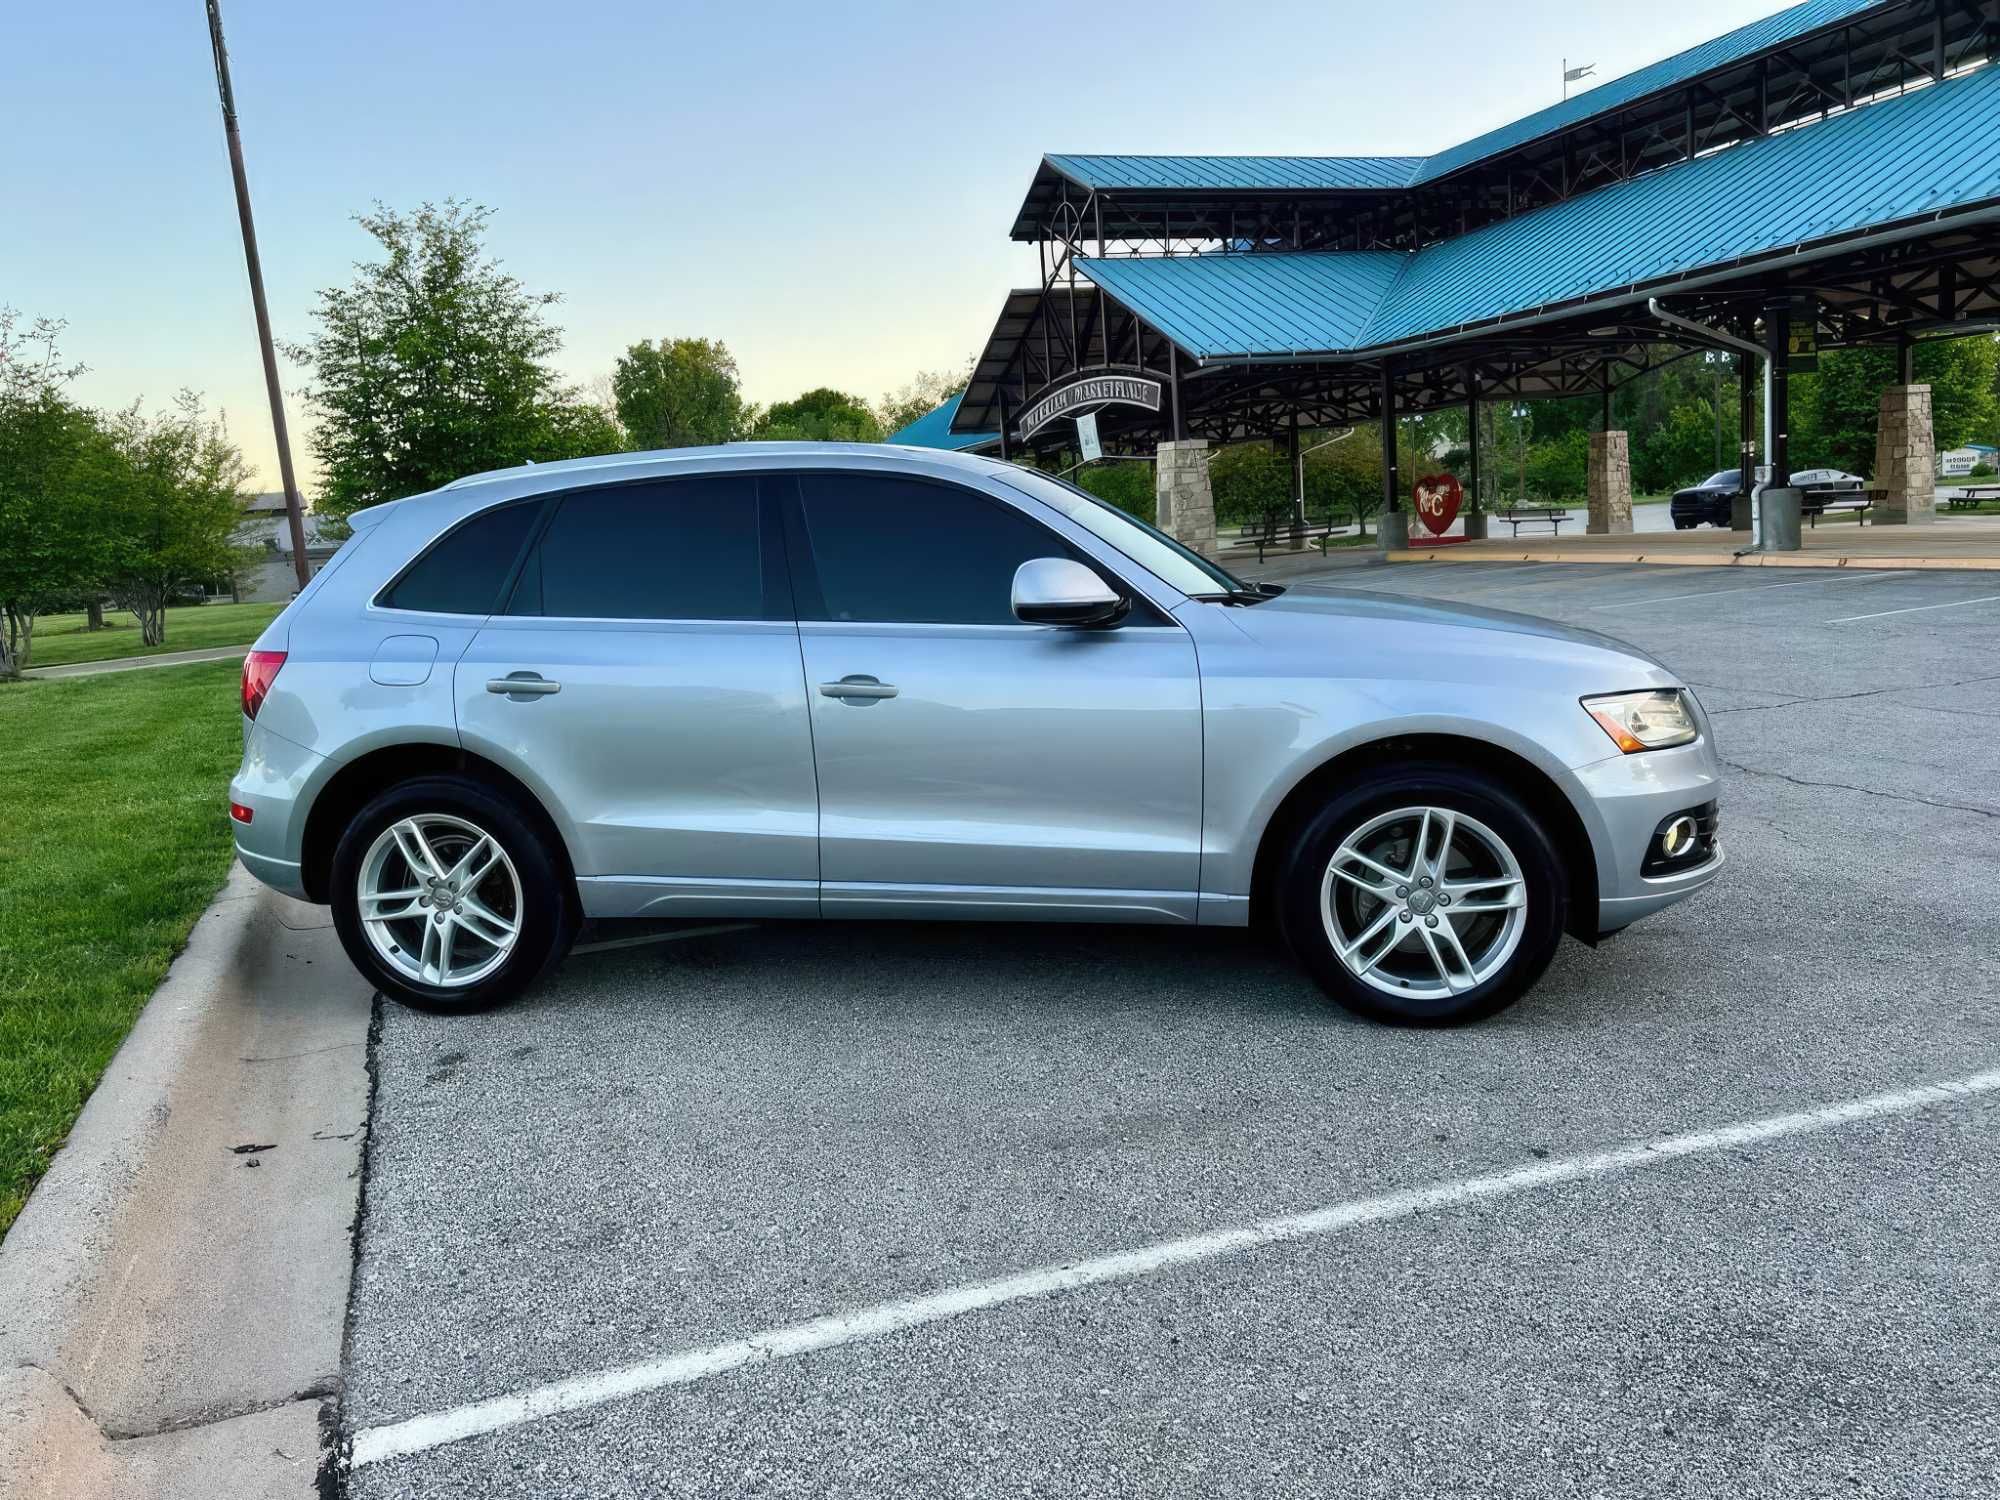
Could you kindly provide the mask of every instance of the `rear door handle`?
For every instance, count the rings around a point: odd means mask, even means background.
[[[821,695],[849,703],[858,704],[896,697],[899,690],[893,685],[883,683],[871,675],[853,674],[834,682],[824,682],[819,685]]]
[[[538,674],[530,671],[520,671],[501,678],[490,678],[485,687],[489,693],[504,695],[513,701],[526,701],[530,698],[551,695],[560,691],[561,683],[543,678]]]

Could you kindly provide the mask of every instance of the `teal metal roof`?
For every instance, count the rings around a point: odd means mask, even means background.
[[[954,433],[950,429],[964,396],[962,390],[930,412],[903,427],[886,439],[888,443],[909,446],[960,451],[999,444],[999,433]]]
[[[1107,191],[1275,191],[1394,190],[1406,187],[1426,159],[1414,156],[1377,157],[1049,155],[1045,160],[1063,174],[1087,189]]]
[[[1807,0],[1582,93],[1421,161],[1409,184],[1417,186],[1715,70],[1872,11],[1891,9],[1902,0]]]
[[[1080,271],[1189,353],[1204,357],[1226,353],[1282,355],[1354,348],[1365,342],[1367,329],[1410,259],[1406,251],[1354,251],[1157,257],[1079,260]]]
[[[1297,252],[1078,261],[1080,271],[1198,358],[1267,357],[1370,349],[1585,300],[1661,286],[1699,271],[1955,209],[2000,203],[2000,67],[1990,67],[1820,122],[1758,139],[1489,225],[1416,252]]]

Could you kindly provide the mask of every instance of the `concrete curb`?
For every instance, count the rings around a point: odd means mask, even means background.
[[[1594,549],[1580,553],[1543,549],[1489,550],[1469,555],[1450,549],[1414,549],[1387,552],[1387,561],[1399,563],[1451,563],[1462,564],[1510,562],[1717,567],[1904,569],[1970,571],[2000,570],[2000,558],[1871,556],[1830,555],[1810,552],[1776,553],[1691,552],[1686,550],[1625,552]]]
[[[325,910],[278,898],[237,868],[206,912],[94,1092],[64,1147],[0,1247],[0,1496],[312,1496],[320,1459],[322,1409],[338,1387],[367,1098],[366,1045],[372,1000],[341,954]]]

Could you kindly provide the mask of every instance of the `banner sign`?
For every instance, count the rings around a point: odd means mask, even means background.
[[[1160,410],[1163,390],[1161,382],[1140,376],[1099,375],[1081,378],[1046,395],[1024,410],[1019,423],[1019,435],[1024,441],[1052,421],[1082,408],[1108,404],[1131,404],[1156,412]]]
[[[1419,517],[1434,535],[1444,535],[1459,514],[1463,498],[1462,486],[1454,475],[1446,473],[1420,478],[1413,489],[1414,505]]]
[[[1103,457],[1095,413],[1078,416],[1076,421],[1081,459],[1087,462],[1098,461]]]
[[[1819,369],[1817,334],[1818,303],[1812,296],[1795,296],[1791,299],[1786,367],[1789,373],[1811,373]]]

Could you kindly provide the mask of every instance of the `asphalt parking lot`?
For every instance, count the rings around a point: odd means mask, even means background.
[[[1758,1134],[1717,1131],[2000,1069],[2000,574],[1441,564],[1349,569],[1291,581],[1483,602],[1587,624],[1644,645],[1698,686],[1729,768],[1722,833],[1732,861],[1716,888],[1595,950],[1568,943],[1537,992],[1499,1019],[1459,1033],[1400,1033],[1347,1019],[1253,934],[1152,929],[777,924],[578,955],[527,1003],[464,1019],[383,1007],[344,1402],[354,1497],[715,1495],[1992,1495],[2000,1465],[2000,1095],[1992,1087]],[[1063,1289],[1057,1267],[1432,1186],[1433,1196]],[[931,1294],[1046,1272],[981,1310],[896,1320]],[[1565,1164],[1671,1136],[1703,1144],[1565,1174]]]

